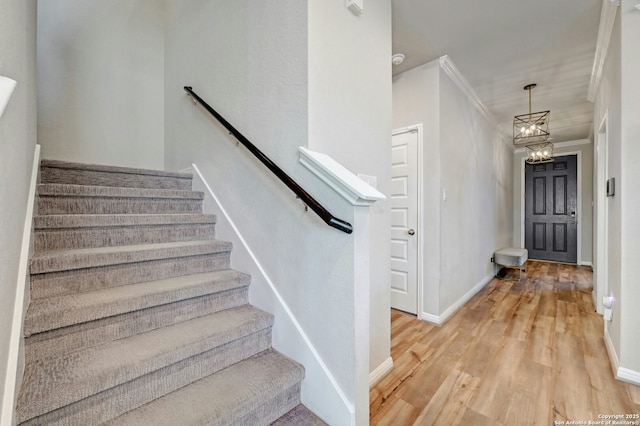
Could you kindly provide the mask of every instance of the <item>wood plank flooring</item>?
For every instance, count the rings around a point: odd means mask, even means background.
[[[640,414],[640,388],[614,379],[603,340],[603,318],[595,313],[591,295],[592,273],[590,268],[543,262],[529,261],[523,279],[518,281],[518,270],[511,270],[504,279],[495,279],[441,327],[434,326],[397,311],[391,311],[391,354],[394,361],[394,369],[370,391],[370,425],[472,425],[553,425],[570,420],[587,422],[600,420],[599,414]]]

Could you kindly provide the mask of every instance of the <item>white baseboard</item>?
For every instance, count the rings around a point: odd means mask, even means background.
[[[420,313],[420,319],[439,326],[443,324],[480,291],[494,278],[494,274],[489,274],[479,282],[464,295],[443,312],[442,314],[436,315],[424,312]]]
[[[419,316],[420,319],[435,325],[442,325],[442,323],[440,317],[436,315],[431,314],[424,312],[422,312]]]
[[[393,366],[393,358],[389,357],[384,361],[370,373],[369,384],[370,389],[374,386],[392,370]]]
[[[592,262],[588,262],[582,261],[581,263],[580,261],[580,266],[588,266],[593,268],[593,266]]]
[[[618,380],[623,381],[640,387],[640,372],[623,367],[620,366],[619,358],[616,351],[608,331],[605,328],[603,339],[606,347],[614,377]]]
[[[640,386],[640,372],[625,368],[619,367],[616,374],[616,379],[638,386]]]
[[[32,170],[24,225],[16,290],[8,354],[8,358],[0,418],[0,425],[9,426],[13,424],[14,410],[16,399],[16,392],[19,381],[20,350],[25,306],[25,298],[27,289],[28,273],[32,231],[32,225],[40,158],[40,145],[35,145]]]
[[[604,335],[603,337],[605,345],[609,358],[612,372],[616,375],[619,368],[619,359],[612,341],[607,329],[605,328]]]
[[[237,267],[252,276],[250,294],[259,294],[252,303],[257,307],[269,312],[275,316],[273,328],[273,344],[274,348],[305,366],[305,378],[302,383],[302,401],[305,405],[329,424],[353,425],[355,421],[355,406],[347,397],[326,364],[270,278],[243,236],[196,165],[192,164],[191,170],[183,170],[194,173],[194,190],[205,191],[205,213],[213,213],[217,214],[216,237],[233,242],[232,266]]]

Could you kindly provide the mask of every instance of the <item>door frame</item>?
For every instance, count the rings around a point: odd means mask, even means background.
[[[416,281],[417,290],[416,294],[417,300],[417,318],[421,318],[423,310],[423,290],[424,290],[422,253],[424,252],[423,247],[424,238],[423,237],[424,222],[423,207],[423,164],[424,160],[423,139],[424,136],[423,123],[417,124],[392,130],[391,137],[396,136],[401,134],[414,132],[417,133],[417,192],[418,196],[417,205],[417,228],[415,236],[416,240],[416,248],[417,270]],[[390,142],[389,149],[391,150],[392,145]]]
[[[578,220],[577,224],[576,259],[576,265],[583,265],[582,260],[582,251],[581,247],[582,237],[582,170],[581,151],[572,151],[570,152],[564,152],[560,153],[554,152],[553,157],[558,157],[572,155],[576,155],[577,167],[577,201],[576,212]],[[520,229],[521,227],[520,243],[521,247],[525,247],[525,168],[526,154],[521,160],[521,166],[520,211]]]
[[[604,312],[604,307],[602,303],[602,297],[608,294],[608,202],[604,184],[608,176],[609,136],[608,110],[604,115],[599,126],[594,143],[594,169],[595,215],[594,226],[595,230],[594,235],[595,260],[594,264],[595,270],[594,283],[594,287],[592,295],[594,303],[597,312],[602,315]],[[600,147],[605,148],[600,152]]]

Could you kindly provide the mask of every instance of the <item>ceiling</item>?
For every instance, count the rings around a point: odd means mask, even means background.
[[[532,112],[551,110],[550,131],[553,143],[589,138],[593,117],[593,104],[586,100],[594,60],[602,0],[392,0],[393,14],[393,52],[406,54],[405,62],[392,71],[397,74],[436,59],[443,55],[448,55],[498,123],[501,130],[508,139],[512,138],[512,116],[528,112],[528,93],[522,88],[529,83],[538,83],[532,94]]]

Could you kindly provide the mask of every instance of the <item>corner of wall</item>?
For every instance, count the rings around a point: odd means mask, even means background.
[[[33,216],[37,213],[36,196],[36,190],[39,179],[40,145],[35,145],[25,220],[24,225],[15,297],[10,339],[7,364],[0,417],[0,425],[5,426],[13,425],[16,399],[21,384],[24,367],[24,346],[23,327],[24,319],[29,300],[29,260],[33,252]]]

